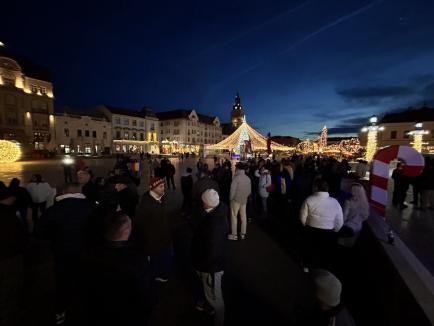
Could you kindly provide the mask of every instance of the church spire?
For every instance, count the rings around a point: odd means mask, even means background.
[[[234,104],[232,108],[231,115],[231,119],[232,127],[234,128],[238,128],[243,122],[243,121],[245,114],[241,105],[241,99],[239,93],[237,91]]]

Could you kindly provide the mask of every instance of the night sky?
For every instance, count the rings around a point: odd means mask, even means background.
[[[47,2],[37,1],[2,4],[0,39],[9,49],[49,68],[53,74],[56,105],[68,105],[72,107],[86,107],[103,104],[135,109],[147,106],[159,111],[180,108],[194,108],[202,113],[219,116],[223,122],[228,121],[235,94],[239,90],[248,122],[264,133],[290,135],[305,138],[327,125],[330,134],[345,134],[357,131],[370,115],[423,104],[434,105],[434,1],[407,0],[357,1],[348,0],[268,1],[117,1],[107,0],[98,5],[90,1]]]

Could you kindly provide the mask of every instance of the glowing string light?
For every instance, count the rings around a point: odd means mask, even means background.
[[[4,140],[0,140],[0,163],[8,163],[17,161],[21,156],[21,149],[19,143],[14,142],[12,141]]]

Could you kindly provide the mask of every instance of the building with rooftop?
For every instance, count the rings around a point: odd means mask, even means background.
[[[148,108],[144,108],[140,110],[134,110],[110,106],[99,106],[98,110],[105,115],[110,122],[111,122],[113,137],[112,153],[140,153],[159,154],[158,120],[154,112]]]
[[[215,144],[222,140],[222,128],[218,117],[212,117],[198,113],[194,110],[175,110],[156,113],[159,123],[159,127],[162,153],[166,154],[173,153],[199,153],[203,144]]]
[[[112,124],[103,113],[95,109],[85,110],[72,109],[68,107],[56,108],[54,115],[55,125],[54,129],[56,149],[57,153],[70,154],[77,154],[98,155],[111,153],[112,149]]]
[[[0,139],[7,139],[19,141],[24,151],[28,153],[37,150],[54,150],[55,146],[54,138],[53,93],[53,87],[51,74],[47,68],[34,63],[12,52],[4,45],[0,45]]]
[[[408,133],[417,129],[426,130],[426,134],[423,137],[423,141],[422,152],[434,152],[434,108],[430,108],[425,105],[419,108],[410,108],[400,112],[386,113],[377,124],[385,129],[378,133],[378,147],[382,147],[392,145],[406,145],[413,146],[413,137]],[[415,127],[417,123],[419,127]]]

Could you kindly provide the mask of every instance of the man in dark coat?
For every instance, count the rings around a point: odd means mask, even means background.
[[[192,175],[192,171],[191,167],[186,169],[186,174],[184,174],[181,178],[181,188],[183,196],[183,200],[182,209],[184,213],[188,214],[191,212],[192,204],[193,179]]]
[[[91,250],[83,259],[81,276],[85,313],[88,325],[142,325],[146,326],[154,300],[149,264],[147,260],[143,258],[142,252],[130,247],[128,240],[131,233],[131,219],[123,212],[117,212],[107,218],[104,234],[105,240],[104,244]]]
[[[0,325],[18,325],[18,319],[19,313],[18,309],[20,301],[20,296],[23,283],[23,253],[26,241],[24,230],[19,220],[16,215],[16,211],[14,205],[15,198],[9,189],[0,181]]]
[[[125,212],[132,220],[134,220],[136,208],[138,201],[138,197],[137,193],[130,189],[128,185],[132,181],[127,177],[120,177],[116,180],[115,187],[117,194],[117,200],[121,210]]]
[[[164,180],[158,177],[152,177],[150,181],[150,190],[143,195],[140,203],[137,208],[134,229],[135,242],[150,258],[151,269],[156,282],[167,282],[171,268],[172,258],[172,241],[167,212],[166,204],[164,196],[165,192],[165,185]]]
[[[95,208],[94,204],[81,193],[80,184],[72,183],[66,185],[62,195],[56,197],[55,204],[44,212],[35,228],[34,236],[37,238],[50,241],[50,243],[54,258],[56,279],[56,317],[58,324],[65,320],[65,316],[77,283],[77,273],[79,265],[80,257],[84,250],[89,237],[89,227],[91,222],[91,218]]]
[[[82,170],[77,172],[77,176],[78,182],[82,187],[82,192],[88,200],[92,201],[92,203],[96,203],[100,197],[98,191],[99,191],[98,186],[94,184],[91,178],[91,174],[87,171]]]
[[[203,208],[200,214],[196,217],[194,221],[196,225],[192,242],[192,256],[193,266],[202,284],[203,294],[202,298],[205,297],[205,300],[199,300],[196,305],[196,309],[202,311],[210,311],[209,306],[211,306],[215,312],[215,325],[223,325],[224,319],[224,303],[221,286],[221,282],[224,270],[226,251],[227,236],[229,232],[228,220],[229,212],[228,208],[224,203],[220,202],[218,193],[213,189],[208,189],[202,195]]]
[[[403,163],[399,162],[398,161],[396,169],[393,170],[392,177],[394,181],[394,189],[392,198],[392,202],[394,206],[401,210],[407,208],[407,205],[404,203],[406,198],[407,193],[409,186],[409,178],[403,174]]]
[[[14,203],[15,210],[19,212],[21,220],[23,224],[25,232],[27,233],[29,232],[28,225],[27,216],[30,216],[30,211],[32,204],[32,199],[29,193],[26,188],[20,186],[20,180],[16,178],[13,178],[10,183],[9,186],[11,193],[16,199]]]
[[[170,190],[170,188],[172,184],[172,188],[175,189],[174,177],[176,170],[175,171],[175,167],[168,159],[167,162],[165,166],[165,174],[167,186]]]

